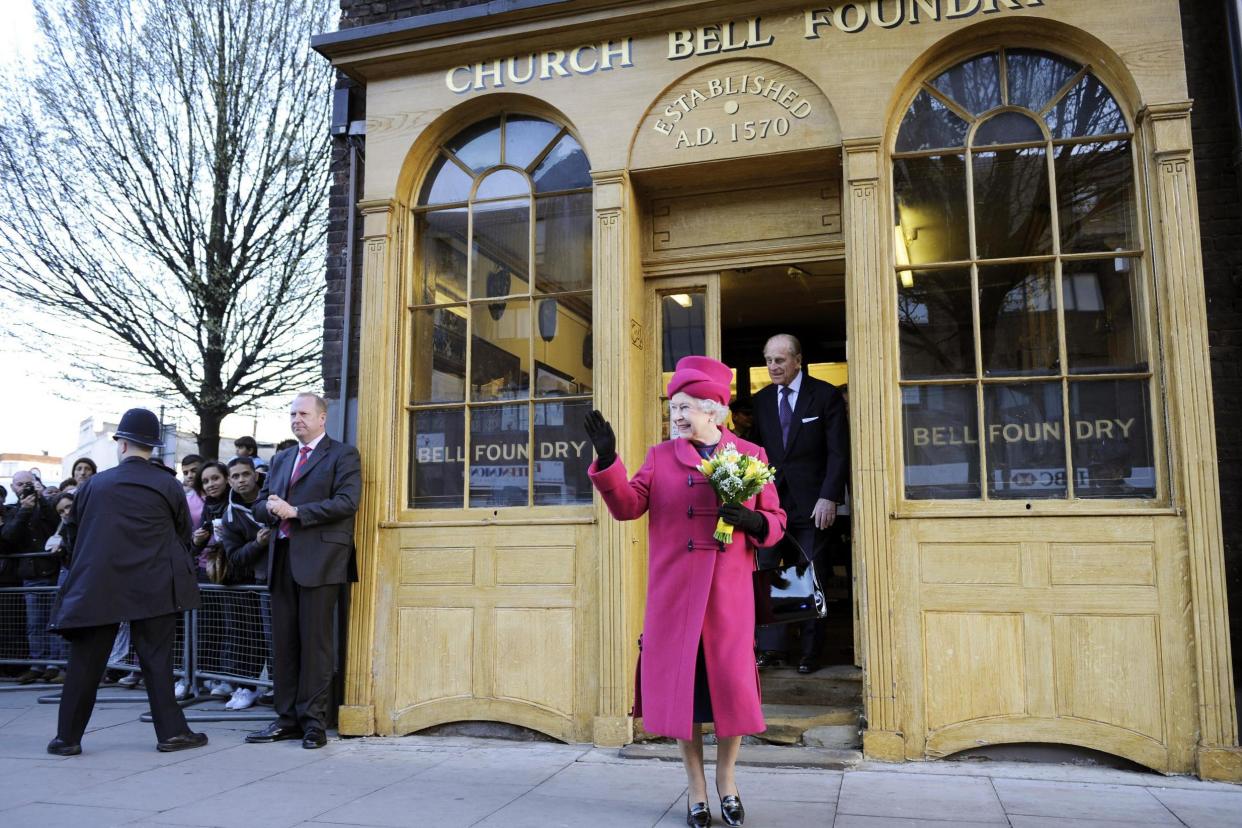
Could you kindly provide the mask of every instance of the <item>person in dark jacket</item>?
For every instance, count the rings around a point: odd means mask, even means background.
[[[344,584],[357,579],[354,557],[354,522],[362,491],[361,462],[357,449],[326,436],[327,403],[316,394],[300,393],[290,407],[291,429],[299,445],[274,456],[265,487],[253,509],[255,518],[273,529],[269,540],[268,581],[272,599],[276,723],[245,737],[248,743],[301,739],[305,749],[316,749],[326,744],[326,723],[334,670],[333,635],[336,602]]]
[[[258,478],[252,457],[239,455],[228,463],[230,493],[221,528],[221,537],[227,557],[229,585],[248,586],[266,583],[267,544],[271,529],[257,522],[251,511],[259,496]],[[240,677],[257,679],[271,653],[270,597],[265,591],[234,590],[225,602],[226,646],[225,659],[232,673]],[[225,709],[239,710],[251,707],[261,695],[255,686],[242,683],[234,691]]]
[[[48,633],[47,627],[53,602],[52,590],[29,589],[54,587],[57,583],[60,567],[59,558],[46,554],[45,544],[56,529],[59,519],[38,477],[30,471],[15,472],[12,481],[18,502],[6,509],[1,534],[12,552],[22,554],[17,567],[23,587],[30,590],[25,595],[26,635],[32,667],[16,679],[20,685],[38,682],[52,683],[62,679],[58,665],[49,662],[61,660],[65,657],[63,642]]]
[[[52,614],[51,629],[68,639],[70,646],[68,672],[61,698],[57,735],[46,747],[50,754],[67,756],[81,753],[81,740],[92,713],[98,686],[121,621],[130,621],[133,644],[142,668],[159,750],[164,752],[199,747],[207,743],[207,735],[191,732],[173,693],[173,645],[177,614],[199,606],[199,595],[188,545],[191,524],[184,494],[174,477],[148,463],[152,447],[161,444],[160,420],[146,408],[127,410],[115,433],[119,465],[89,478],[76,493],[73,515],[77,528],[73,558]]]

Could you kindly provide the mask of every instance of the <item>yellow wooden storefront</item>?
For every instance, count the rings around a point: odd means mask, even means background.
[[[985,744],[1047,741],[1105,750],[1162,771],[1242,780],[1229,648],[1196,192],[1178,6],[1173,0],[899,0],[827,3],[578,0],[521,6],[492,17],[456,15],[324,35],[317,48],[367,88],[360,429],[366,484],[357,537],[362,578],[353,593],[343,734],[403,734],[448,721],[496,719],[570,740],[617,746],[632,739],[631,684],[645,588],[644,525],[614,523],[584,489],[575,416],[595,405],[617,425],[623,459],[634,468],[659,432],[665,298],[702,303],[701,351],[722,356],[721,290],[746,289],[761,303],[765,278],[796,277],[836,284],[849,366],[854,547],[868,757],[892,760],[933,758]],[[1003,168],[1011,177],[1003,210],[981,196]],[[495,229],[505,209],[529,232],[529,248]],[[509,448],[489,444],[484,422],[519,434]]]

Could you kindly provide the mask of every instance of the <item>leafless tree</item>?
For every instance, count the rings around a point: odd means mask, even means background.
[[[181,401],[197,415],[200,453],[214,457],[224,416],[317,381],[320,364],[329,149],[328,110],[331,69],[309,49],[310,35],[327,30],[329,4],[323,0],[44,0],[35,6],[42,39],[35,59],[0,109],[0,287],[105,345],[77,355],[82,378]]]

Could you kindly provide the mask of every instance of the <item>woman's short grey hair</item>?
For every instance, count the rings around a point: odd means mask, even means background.
[[[729,413],[729,407],[710,399],[702,399],[691,397],[691,401],[703,412],[712,416],[713,420],[717,426],[723,425],[726,421]],[[672,404],[670,400],[669,406],[670,424],[670,433],[674,432],[671,426],[672,414]]]

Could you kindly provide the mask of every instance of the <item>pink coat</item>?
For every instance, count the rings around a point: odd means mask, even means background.
[[[691,739],[697,652],[702,639],[716,732],[721,737],[759,733],[765,729],[754,652],[754,613],[752,579],[755,542],[739,529],[723,550],[713,536],[717,520],[717,497],[698,466],[702,458],[687,440],[675,439],[653,446],[632,481],[619,459],[601,472],[592,464],[589,476],[615,519],[629,521],[649,512],[649,559],[647,603],[640,659],[640,682],[635,707],[646,731],[679,739]],[[787,520],[774,486],[769,484],[755,499],[744,504],[766,516],[768,529],[758,545],[771,546],[782,538]],[[766,459],[763,449],[722,430],[721,446],[733,442],[741,452]]]

